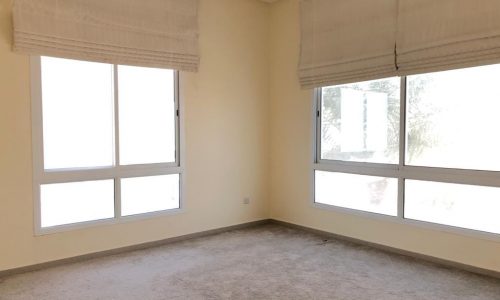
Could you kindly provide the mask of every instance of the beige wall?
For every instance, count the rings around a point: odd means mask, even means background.
[[[271,178],[271,203],[270,214],[272,218],[394,247],[436,257],[455,261],[500,272],[500,242],[474,238],[385,221],[366,218],[314,208],[310,203],[312,148],[312,91],[300,91],[296,72],[299,50],[298,0],[281,0],[272,6],[271,17],[271,79]]]
[[[269,5],[253,0],[202,0],[200,10],[201,66],[198,74],[181,74],[183,102],[185,110],[186,156],[186,180],[187,188],[185,198],[186,212],[179,214],[117,225],[101,226],[68,232],[35,237],[33,233],[33,204],[31,188],[32,177],[29,62],[28,57],[11,53],[11,25],[10,12],[11,0],[0,0],[0,270],[7,269],[160,239],[267,218],[268,152],[268,29]],[[251,205],[242,205],[243,196],[251,197]]]
[[[198,74],[181,74],[182,90],[185,112],[186,156],[186,211],[181,214],[116,225],[103,226],[37,237],[33,236],[33,202],[31,194],[31,150],[29,76],[29,58],[11,53],[10,0],[0,0],[0,270],[12,268],[196,232],[270,217],[297,224],[488,269],[500,271],[500,243],[491,241],[318,209],[310,206],[310,191],[312,127],[311,113],[312,91],[299,90],[296,72],[299,49],[298,0],[281,0],[271,6],[255,0],[202,0],[200,10],[201,66]],[[248,207],[240,202],[245,195],[253,199]]]

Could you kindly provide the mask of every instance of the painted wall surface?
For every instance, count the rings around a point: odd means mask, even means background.
[[[268,4],[253,0],[202,0],[200,6],[200,34],[201,66],[197,74],[181,74],[182,93],[185,117],[186,194],[184,201],[186,209],[183,213],[121,224],[100,226],[79,230],[34,237],[33,226],[32,172],[30,97],[30,74],[29,57],[12,53],[11,0],[0,0],[0,271],[13,268],[156,240],[268,218],[268,158],[268,31],[269,9]],[[248,206],[241,203],[244,196],[252,197]]]
[[[186,175],[185,213],[114,225],[108,225],[42,236],[34,236],[33,225],[32,173],[29,58],[11,52],[11,0],[0,0],[0,270],[18,267],[192,233],[271,217],[277,219],[393,247],[493,270],[500,271],[500,242],[494,241],[315,208],[310,203],[312,148],[312,90],[300,90],[296,71],[299,51],[298,0],[281,0],[271,5],[252,0],[201,0],[200,15],[201,66],[199,73],[181,73],[181,91],[184,105]],[[251,196],[251,205],[243,205],[241,199],[246,196]]]
[[[387,221],[368,218],[313,207],[311,203],[311,186],[313,129],[312,102],[313,94],[311,90],[300,90],[296,69],[299,55],[299,0],[282,0],[272,5],[270,29],[271,57],[271,143],[271,217],[280,220],[384,245],[493,270],[500,271],[500,239],[494,240],[483,239]]]

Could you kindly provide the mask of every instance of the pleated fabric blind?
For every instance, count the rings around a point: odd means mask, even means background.
[[[500,0],[318,0],[301,0],[301,54],[298,72],[301,86],[307,88],[361,81],[398,75],[407,75],[497,63],[500,63]]]
[[[395,75],[395,59],[394,55],[397,17],[397,0],[301,0],[301,50],[299,68],[299,77],[302,88],[307,88],[367,80]]]
[[[500,0],[400,0],[397,42],[397,61],[400,73],[404,75],[474,66],[500,62]]]
[[[129,0],[15,0],[13,10],[14,32],[14,51],[32,55],[43,55],[119,64],[168,68],[186,71],[197,71],[199,62],[198,43],[198,0],[149,0],[145,1]]]

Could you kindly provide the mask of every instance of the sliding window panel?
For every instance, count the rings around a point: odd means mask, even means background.
[[[407,77],[407,146],[406,161],[407,165],[465,169],[490,170],[500,170],[500,139],[496,136],[500,129],[500,119],[497,115],[500,111],[500,86],[497,81],[500,76],[500,65],[491,65],[479,67],[411,76]]]
[[[315,171],[315,202],[317,203],[370,212],[393,216],[397,216],[398,179],[390,178],[360,175],[320,171]]]
[[[114,217],[114,180],[101,180],[99,181],[91,181],[64,183],[48,184],[41,185],[41,200],[40,204],[41,214],[41,228],[75,223],[105,219],[109,219]]]
[[[321,160],[335,160],[394,164],[398,163],[399,148],[400,84],[400,78],[383,79],[344,85],[325,87],[321,89]]]
[[[41,57],[43,128],[43,141],[44,165],[45,169],[56,169],[79,168],[109,166],[113,165],[113,102],[114,96],[113,69],[112,65],[106,64],[64,59],[47,57]]]
[[[500,188],[492,187],[457,184],[411,180],[406,180],[405,195],[405,218],[476,230],[494,233],[500,233]]]
[[[168,175],[142,177],[126,178],[121,180],[121,212],[122,216],[126,216],[152,212],[163,211],[171,209],[176,209],[180,208],[180,188],[179,174],[172,174]]]
[[[176,145],[175,90],[175,74],[174,70],[126,66],[118,66],[119,124],[120,164],[124,165],[158,163],[176,162]]]

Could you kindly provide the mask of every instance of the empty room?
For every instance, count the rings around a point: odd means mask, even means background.
[[[347,299],[357,300],[436,299],[500,299],[500,0],[0,0],[0,300],[159,299]]]

